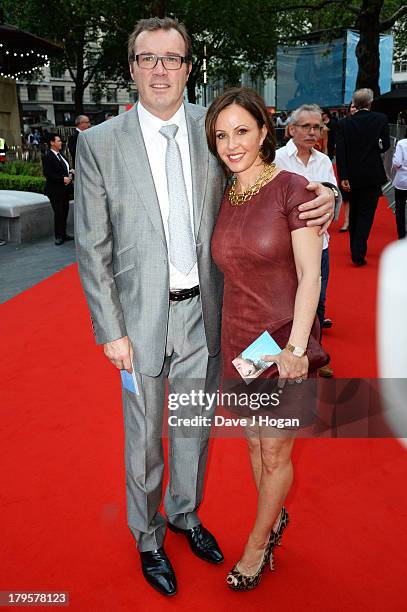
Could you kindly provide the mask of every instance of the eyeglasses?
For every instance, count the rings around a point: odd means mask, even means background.
[[[161,61],[163,66],[167,70],[179,70],[183,63],[188,63],[192,60],[190,56],[185,56],[185,57],[174,55],[158,56],[154,54],[138,54],[132,56],[131,61],[136,61],[138,65],[141,69],[149,70],[154,69],[157,65],[158,61]]]
[[[315,125],[307,124],[293,124],[297,127],[310,134],[311,130],[318,131],[322,130],[320,124],[313,124]]]

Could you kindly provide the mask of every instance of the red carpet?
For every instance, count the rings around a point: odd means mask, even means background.
[[[0,444],[2,457],[0,480],[1,564],[0,591],[69,591],[72,611],[155,610],[243,610],[282,609],[288,612],[304,610],[329,612],[338,610],[399,611],[405,608],[404,584],[407,564],[406,491],[406,453],[397,440],[298,440],[295,451],[296,479],[287,504],[292,520],[276,556],[277,570],[273,576],[267,572],[260,587],[251,593],[230,593],[224,582],[225,573],[239,557],[255,510],[255,498],[244,441],[215,439],[211,449],[202,519],[216,534],[227,558],[223,568],[208,566],[191,555],[184,540],[170,532],[165,543],[178,575],[179,594],[168,601],[153,591],[140,576],[137,550],[126,526],[122,426],[119,377],[94,344],[87,310],[80,288],[75,265],[0,306],[0,323],[2,343]],[[327,312],[335,326],[325,335],[336,376],[375,376],[375,311],[377,262],[383,246],[395,238],[394,218],[383,204],[379,208],[369,245],[368,266],[360,270],[352,267],[348,253],[348,237],[332,229],[331,256],[332,267]]]

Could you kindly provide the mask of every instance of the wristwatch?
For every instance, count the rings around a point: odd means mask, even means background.
[[[335,185],[329,182],[322,182],[321,184],[331,189],[334,195],[335,201],[334,216],[334,220],[338,220],[340,210],[342,202],[342,195],[341,193]]]
[[[307,351],[306,348],[295,346],[289,343],[288,342],[285,348],[291,352],[292,352],[294,356],[301,358],[305,355]]]

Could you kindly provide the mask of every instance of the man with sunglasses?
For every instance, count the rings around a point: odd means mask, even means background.
[[[104,345],[105,354],[118,369],[134,372],[136,386],[123,387],[127,503],[128,523],[138,545],[143,573],[147,581],[162,594],[173,595],[176,591],[175,574],[163,547],[166,527],[186,538],[194,554],[206,561],[217,564],[223,561],[223,556],[215,539],[202,524],[197,514],[202,497],[210,427],[204,424],[181,429],[168,426],[169,458],[169,480],[164,499],[165,518],[160,512],[164,466],[162,436],[166,382],[173,397],[184,395],[176,414],[182,419],[196,416],[198,422],[209,423],[215,407],[194,404],[192,391],[216,391],[220,361],[220,323],[223,285],[221,273],[212,262],[210,248],[211,236],[225,186],[224,173],[207,149],[205,130],[205,108],[184,103],[184,91],[191,68],[191,42],[183,25],[170,18],[152,18],[139,21],[129,39],[128,56],[131,76],[138,88],[139,102],[131,111],[80,134],[78,141],[75,205],[78,261],[82,281],[91,312],[97,342]],[[318,226],[332,218],[333,198],[322,189],[320,197],[305,207],[307,216]]]

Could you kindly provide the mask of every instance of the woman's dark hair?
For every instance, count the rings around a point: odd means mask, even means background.
[[[269,164],[273,162],[275,158],[276,143],[275,130],[269,113],[262,97],[254,90],[247,88],[233,88],[225,92],[214,100],[208,110],[205,123],[207,140],[209,149],[213,155],[217,158],[228,176],[230,171],[218,155],[216,145],[216,122],[219,115],[224,109],[234,104],[239,105],[250,113],[256,121],[259,129],[266,125],[267,133],[259,152],[262,161]]]

